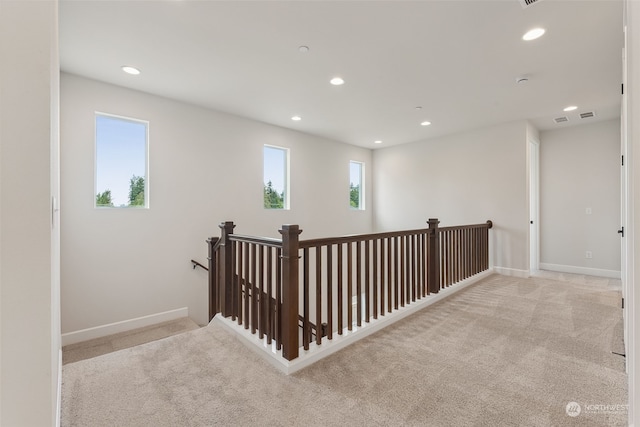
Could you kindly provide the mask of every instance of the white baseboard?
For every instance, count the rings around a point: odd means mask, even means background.
[[[212,321],[221,325],[230,331],[244,344],[273,366],[288,375],[306,367],[380,330],[385,327],[445,298],[493,274],[492,268],[489,270],[479,273],[452,286],[442,290],[437,294],[432,294],[418,301],[373,320],[368,323],[363,322],[362,326],[354,327],[350,332],[346,327],[341,335],[334,332],[332,341],[322,337],[322,344],[311,343],[308,352],[300,348],[300,356],[292,361],[288,361],[282,357],[282,351],[275,350],[275,345],[266,345],[266,339],[260,340],[248,330],[238,327],[237,323],[218,314]]]
[[[609,278],[620,279],[621,277],[621,272],[614,270],[597,269],[585,267],[581,267],[562,265],[553,264],[545,263],[540,263],[539,268],[542,270],[544,270],[567,273],[603,277]]]
[[[62,334],[62,346],[72,344],[106,336],[135,329],[177,319],[184,317],[188,317],[188,308],[185,307],[168,311],[104,325]]]
[[[512,269],[513,268],[500,267],[494,266],[493,269],[494,272],[501,275],[513,277],[526,278],[530,277],[530,273],[528,270]]]

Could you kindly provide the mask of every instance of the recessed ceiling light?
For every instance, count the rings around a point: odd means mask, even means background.
[[[526,41],[529,41],[534,40],[540,37],[545,33],[545,29],[541,28],[534,28],[523,35],[522,39]]]
[[[310,50],[308,46],[307,46],[301,45],[303,46],[299,46],[299,52],[303,53],[307,53]]]
[[[133,75],[138,75],[141,73],[140,70],[134,67],[130,66],[122,66],[121,69],[126,73]]]
[[[569,106],[565,108],[562,110],[566,112],[577,110],[576,109],[579,107],[575,106]]]
[[[422,106],[416,106],[415,109],[417,110],[421,110],[422,108]]]
[[[335,77],[331,79],[330,82],[332,85],[340,85],[344,84],[344,80],[342,78],[338,77]]]
[[[301,119],[301,117],[296,115],[296,116],[291,117],[292,120],[295,121],[300,121]]]
[[[420,123],[422,127],[423,126],[427,126],[431,125],[431,122],[429,121],[424,121]]]
[[[380,144],[383,142],[381,140],[377,140],[373,142],[376,144]]]

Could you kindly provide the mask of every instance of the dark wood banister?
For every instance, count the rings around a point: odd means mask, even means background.
[[[205,266],[197,261],[196,261],[192,259],[191,262],[193,266],[193,269],[197,269],[195,268],[199,267],[207,271],[209,271],[209,269]]]
[[[303,342],[312,341],[314,334],[319,345],[326,334],[330,340],[332,331],[331,318],[327,324],[321,322],[321,290],[316,286],[316,325],[307,316],[307,307],[303,317],[298,313],[299,276],[299,260],[301,250],[306,254],[309,249],[319,251],[321,247],[327,247],[327,268],[331,270],[331,247],[336,244],[340,259],[342,244],[347,244],[347,270],[352,272],[351,259],[351,243],[356,243],[356,293],[361,295],[360,283],[364,279],[364,290],[367,300],[362,314],[359,299],[356,316],[359,326],[363,314],[367,323],[370,317],[369,290],[373,290],[373,319],[377,318],[377,298],[376,265],[372,265],[374,283],[371,289],[369,246],[373,240],[373,258],[377,259],[377,242],[388,238],[386,257],[379,260],[388,263],[386,276],[388,299],[388,312],[392,312],[391,299],[391,283],[393,279],[394,310],[398,310],[398,297],[402,307],[426,295],[438,293],[441,289],[489,267],[488,234],[479,234],[480,229],[492,229],[492,221],[480,224],[445,227],[438,227],[439,219],[428,220],[428,228],[299,240],[301,231],[297,225],[283,225],[280,231],[282,239],[233,234],[235,225],[229,221],[220,224],[221,238],[213,237],[207,240],[209,247],[209,282],[210,320],[219,312],[225,317],[234,316],[231,297],[233,284],[243,282],[246,290],[245,309],[246,317],[252,300],[251,322],[256,314],[256,305],[266,298],[282,302],[275,305],[278,310],[276,331],[278,349],[282,348],[282,356],[289,361],[297,358],[299,347],[298,329],[300,320],[310,333],[303,333]],[[249,258],[245,258],[244,270],[245,276],[241,281],[236,270],[234,256],[236,243],[255,245],[260,247],[259,269],[262,275],[262,247],[277,248],[279,253],[278,268],[282,275],[276,287],[276,300],[273,296],[251,297],[251,291],[255,285],[249,285],[248,279],[255,283],[256,254],[254,246],[252,250],[253,267],[249,270]],[[484,244],[472,258],[462,258],[472,255],[471,246],[466,246],[461,253],[451,247],[455,239],[466,239],[476,244]],[[331,276],[328,276],[327,300],[331,302]],[[391,275],[391,244],[393,240],[394,276]],[[347,293],[351,296],[352,276],[348,274]],[[360,262],[360,242],[364,248],[364,266]],[[307,305],[308,292],[305,275],[304,300]],[[382,269],[380,289],[382,294],[385,279]],[[316,283],[320,283],[322,274],[316,269]],[[384,315],[384,295],[382,295],[380,315]],[[258,291],[263,294],[263,283],[260,277]],[[349,308],[347,323],[352,324],[352,314]],[[321,252],[316,252],[317,264],[320,264]],[[194,267],[199,266],[206,269],[203,265],[192,260]],[[259,333],[262,339],[263,327],[261,322]],[[252,322],[251,327],[254,333],[257,326]],[[425,255],[428,260],[417,262]],[[247,277],[247,271],[251,271],[251,278]],[[364,277],[359,276],[363,267]],[[385,250],[381,243],[382,256]],[[245,322],[245,330],[250,326]],[[444,239],[441,246],[441,234]],[[332,317],[329,305],[328,312]]]
[[[319,238],[303,240],[300,240],[299,245],[300,249],[318,246],[324,246],[330,244],[338,244],[369,240],[384,239],[384,238],[397,237],[419,234],[424,234],[429,232],[430,228],[424,228],[422,229],[418,229],[397,231],[373,233],[357,234],[326,238]],[[492,223],[490,220],[485,223],[459,226],[438,227],[438,230],[443,231],[454,229],[467,229],[485,227],[492,228]]]

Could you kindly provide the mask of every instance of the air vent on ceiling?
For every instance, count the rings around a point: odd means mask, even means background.
[[[553,119],[553,121],[557,124],[567,122],[569,121],[568,117],[564,116],[560,117],[558,117]]]
[[[543,0],[518,0],[521,5],[523,8],[527,8],[531,6],[536,3],[538,3]]]
[[[588,111],[590,112],[586,112],[580,113],[580,118],[583,119],[595,117],[595,112],[593,111]]]

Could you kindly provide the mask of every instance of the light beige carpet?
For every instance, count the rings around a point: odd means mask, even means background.
[[[218,324],[129,349],[63,366],[62,426],[322,426],[354,425],[477,426],[595,426],[626,425],[627,411],[610,405],[627,404],[624,358],[610,352],[623,352],[620,293],[600,286],[568,283],[541,278],[515,279],[494,275],[289,377],[267,365]],[[567,403],[577,402],[582,412],[573,418],[566,414]]]
[[[75,362],[91,358],[164,338],[188,331],[200,328],[194,321],[187,317],[185,317],[144,327],[99,338],[68,345],[62,348],[63,364]]]

